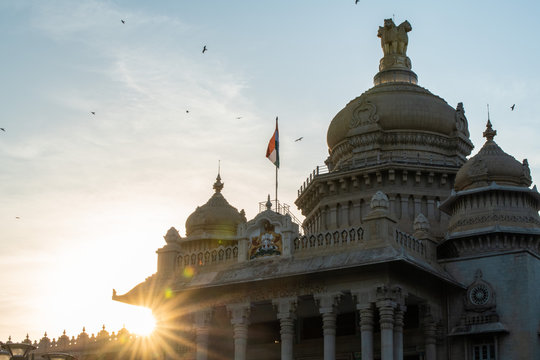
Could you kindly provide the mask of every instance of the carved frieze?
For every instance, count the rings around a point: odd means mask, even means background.
[[[479,224],[499,224],[503,222],[508,223],[533,224],[540,226],[540,221],[536,218],[532,216],[517,215],[501,214],[488,214],[484,215],[473,216],[467,215],[467,217],[459,220],[451,224],[448,228],[450,232],[457,228],[457,227],[474,225]]]

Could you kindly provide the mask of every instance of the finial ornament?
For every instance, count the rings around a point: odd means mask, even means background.
[[[216,193],[220,193],[223,188],[224,184],[221,182],[221,178],[219,172],[216,178],[216,182],[214,183],[213,188],[214,189]]]
[[[267,210],[270,210],[272,206],[271,199],[270,201],[270,196],[268,193],[267,203],[266,201],[266,206]]]
[[[383,56],[380,60],[379,67],[379,73],[375,75],[374,80],[375,85],[394,82],[403,82],[416,84],[418,79],[415,73],[411,71],[412,67],[411,60],[407,57],[408,37],[407,33],[412,30],[411,24],[407,21],[402,22],[400,25],[396,26],[393,19],[384,19],[384,26],[380,26],[377,35],[381,40],[381,45],[383,52]]]
[[[495,136],[496,136],[497,132],[497,131],[492,129],[492,125],[489,119],[488,120],[486,125],[486,129],[483,133],[483,137],[485,137],[488,141],[492,141]]]

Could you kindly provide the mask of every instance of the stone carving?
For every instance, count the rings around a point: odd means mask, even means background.
[[[378,122],[379,118],[376,112],[377,112],[376,106],[371,102],[362,100],[358,106],[353,112],[350,122],[350,128],[355,128],[355,127],[367,125],[373,123]]]
[[[384,27],[379,27],[377,36],[381,39],[381,46],[383,50],[385,56],[392,54],[406,55],[407,48],[408,44],[408,37],[407,33],[412,30],[412,27],[408,21],[404,21],[397,27],[392,19],[384,19]]]
[[[389,200],[386,194],[379,190],[372,197],[370,205],[371,209],[376,210],[387,210],[389,206]]]
[[[472,163],[467,172],[467,174],[471,177],[486,175],[487,175],[488,171],[487,167],[484,163],[482,159],[474,158],[473,160],[472,158]]]
[[[524,159],[522,163],[522,167],[523,175],[529,182],[532,181],[531,174],[529,166],[528,161],[527,159]]]
[[[281,234],[278,234],[274,231],[275,227],[266,220],[264,223],[264,231],[258,236],[252,237],[250,242],[249,257],[250,260],[262,256],[281,255],[282,247]]]
[[[495,294],[490,284],[482,279],[483,273],[479,268],[475,273],[475,279],[472,284],[469,285],[464,301],[465,301],[465,308],[468,313],[462,321],[469,322],[473,321],[476,322],[487,322],[498,321],[498,317],[494,307],[496,307]],[[467,320],[466,317],[474,317],[474,319]],[[482,315],[480,319],[478,319],[478,314]]]
[[[424,232],[429,233],[430,229],[430,225],[428,219],[421,213],[420,212],[416,218],[415,218],[413,226],[415,231],[420,231]]]
[[[457,105],[455,114],[456,126],[457,131],[463,133],[467,138],[471,135],[470,134],[468,130],[468,122],[465,115],[465,112],[462,101]]]

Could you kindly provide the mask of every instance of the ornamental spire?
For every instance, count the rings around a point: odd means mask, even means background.
[[[216,182],[214,183],[213,188],[214,189],[216,193],[220,193],[223,188],[224,184],[221,182],[221,178],[218,170],[218,174],[216,178]]]
[[[488,118],[486,126],[486,130],[483,133],[483,137],[484,137],[489,141],[493,141],[493,138],[496,136],[497,132],[497,131],[492,129],[492,125],[490,121],[489,110],[489,103],[487,106],[488,116]]]

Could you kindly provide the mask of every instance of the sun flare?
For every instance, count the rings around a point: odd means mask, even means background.
[[[125,326],[129,332],[142,336],[147,336],[151,334],[155,329],[156,325],[156,320],[152,313],[150,309],[141,307],[129,306],[131,307],[130,311],[132,315],[126,323]]]

